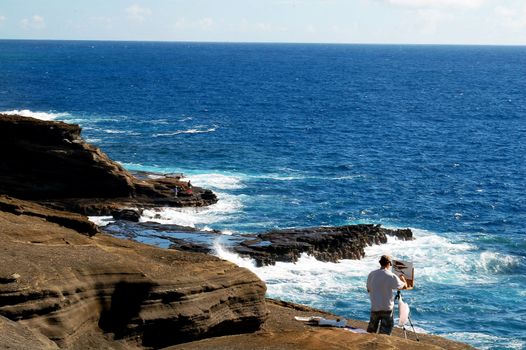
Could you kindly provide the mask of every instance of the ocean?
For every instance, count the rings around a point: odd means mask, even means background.
[[[167,173],[182,173],[196,185],[215,190],[220,202],[208,208],[164,209],[145,211],[143,219],[223,231],[224,235],[261,232],[277,228],[326,226],[373,223],[395,228],[412,228],[416,239],[408,243],[391,238],[386,245],[368,247],[364,260],[323,263],[304,255],[297,264],[284,263],[258,268],[251,261],[232,254],[217,240],[216,254],[250,269],[267,282],[268,296],[314,306],[349,318],[368,320],[369,302],[365,286],[367,274],[378,267],[378,257],[384,253],[415,263],[416,289],[402,293],[411,308],[411,318],[417,330],[465,342],[482,349],[526,349],[526,179],[526,47],[371,45],[272,44],[65,41],[4,41],[0,41],[0,111],[81,124],[84,139],[100,148],[127,169]],[[145,233],[140,239],[146,243],[169,246]]]

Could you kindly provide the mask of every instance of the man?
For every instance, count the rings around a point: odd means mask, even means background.
[[[394,323],[393,308],[394,310],[394,299],[393,290],[405,289],[407,286],[406,281],[403,275],[399,277],[391,272],[392,261],[390,256],[384,255],[379,260],[381,268],[370,273],[367,280],[367,290],[370,296],[371,304],[371,310],[370,319],[367,330],[370,333],[376,333],[378,330],[378,326],[380,326],[379,333],[391,335]]]

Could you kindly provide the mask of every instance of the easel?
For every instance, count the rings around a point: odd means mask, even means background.
[[[416,332],[410,316],[409,314],[408,316],[408,320],[415,336],[417,342],[419,339]],[[401,292],[399,289],[395,298],[395,301],[400,299],[401,297]],[[407,331],[404,324],[402,326],[404,333],[405,339],[407,339]]]

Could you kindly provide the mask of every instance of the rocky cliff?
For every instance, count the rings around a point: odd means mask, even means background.
[[[120,207],[173,206],[200,206],[214,204],[218,200],[213,192],[194,186],[192,192],[186,191],[187,184],[176,177],[146,178],[137,178],[124,169],[99,149],[83,141],[81,137],[81,128],[77,125],[60,122],[41,120],[13,115],[0,115],[0,193],[23,199],[36,200],[48,206],[75,211],[89,215],[109,215]],[[173,194],[175,186],[180,189],[178,197]]]
[[[265,284],[252,273],[233,264],[208,255],[167,250],[115,238],[102,234],[97,234],[91,237],[61,225],[59,214],[36,204],[0,196],[0,207],[23,207],[24,211],[0,211],[0,313],[4,326],[17,330],[13,339],[30,331],[38,335],[35,341],[61,347],[72,347],[93,334],[156,348],[216,335],[250,332],[257,330],[267,317],[265,302]],[[72,217],[66,213],[64,222],[72,222]],[[4,319],[17,322],[17,327]]]

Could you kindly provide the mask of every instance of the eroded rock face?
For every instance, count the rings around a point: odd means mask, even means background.
[[[10,320],[4,317],[0,316],[0,339],[2,346],[7,349],[38,349],[42,350],[55,349],[59,349],[56,343],[55,343],[36,331],[24,326],[19,323]]]
[[[0,115],[0,193],[22,199],[36,200],[48,206],[77,212],[88,215],[108,215],[122,207],[173,206],[203,206],[218,202],[215,193],[198,187],[193,187],[192,191],[188,191],[187,185],[178,178],[164,177],[139,179],[128,172],[99,149],[83,141],[80,135],[82,130],[78,125],[68,124],[62,122],[46,121],[14,115]],[[177,197],[174,193],[175,186],[180,189]]]
[[[80,138],[81,128],[77,125],[51,121],[45,121],[29,118],[10,115],[0,115],[0,156],[2,160],[0,164],[0,193],[11,195],[18,198],[31,199],[62,198],[124,197],[132,196],[134,192],[133,179],[121,166],[111,160],[97,148],[86,143]]]
[[[98,227],[84,216],[79,214],[46,208],[36,203],[27,201],[23,201],[4,195],[0,195],[0,211],[17,215],[23,215],[41,218],[48,222],[72,229],[79,233],[92,236],[99,232]]]
[[[0,211],[0,277],[5,277],[0,284],[0,315],[48,338],[61,347],[74,347],[76,342],[95,332],[110,334],[116,339],[135,339],[139,345],[156,348],[211,336],[256,331],[267,315],[264,297],[266,289],[265,284],[249,271],[233,264],[208,255],[167,250],[118,239],[102,234],[89,237],[49,221],[45,217]],[[29,207],[27,203],[20,200],[18,207]]]

